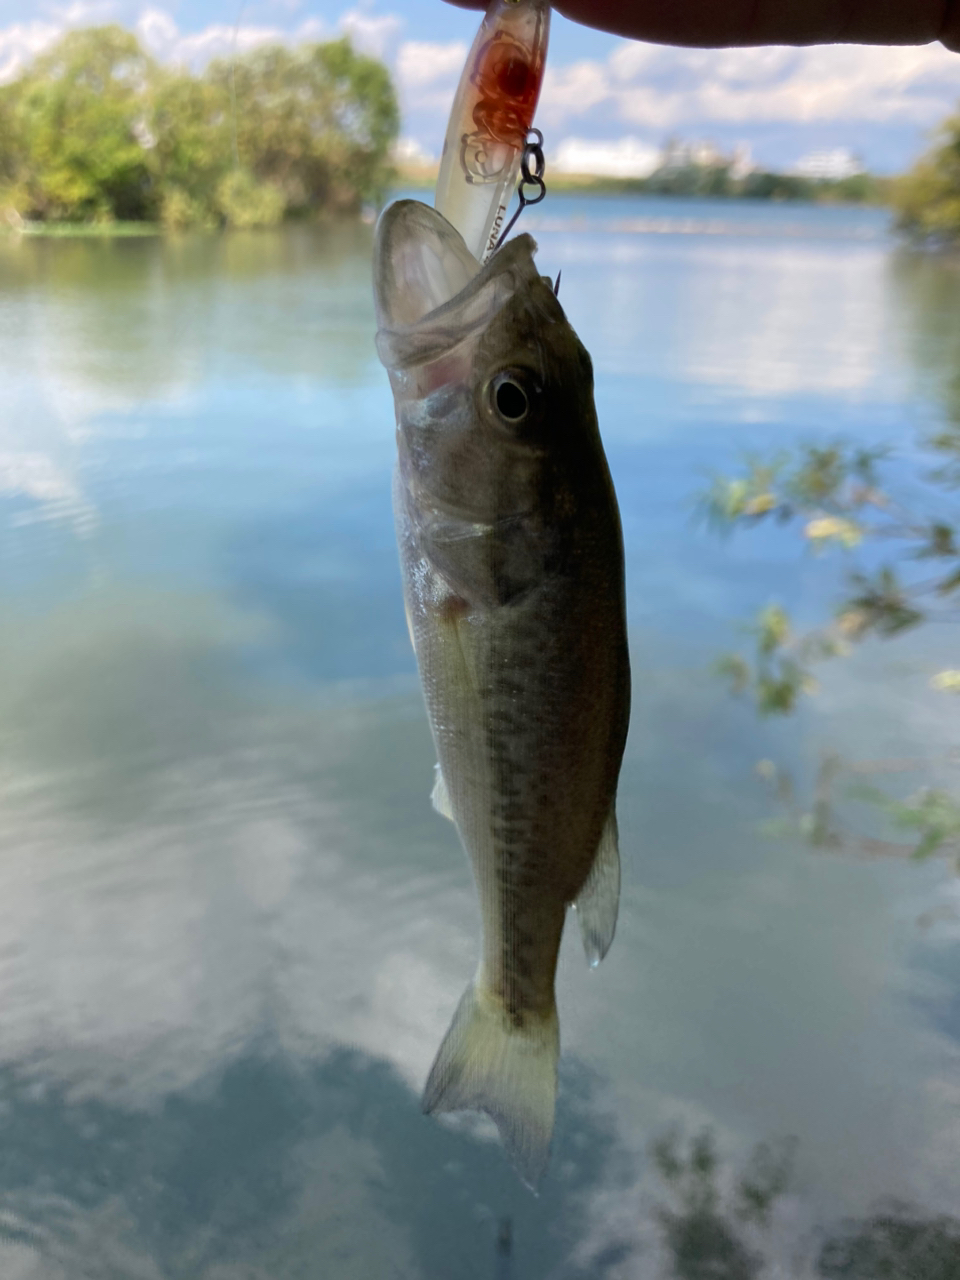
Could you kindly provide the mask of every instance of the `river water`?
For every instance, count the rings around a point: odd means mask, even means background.
[[[956,630],[931,627],[824,664],[818,689],[793,716],[762,720],[712,672],[718,654],[744,645],[743,620],[774,598],[807,624],[829,616],[843,565],[805,552],[795,530],[770,527],[721,540],[695,518],[695,500],[713,470],[734,471],[746,453],[842,439],[895,447],[891,482],[916,489],[924,438],[946,422],[960,341],[960,271],[897,251],[882,210],[554,197],[528,218],[544,273],[562,269],[561,302],[595,360],[598,412],[624,520],[635,703],[619,798],[624,887],[617,941],[602,967],[590,973],[570,928],[558,977],[563,1053],[554,1158],[538,1198],[522,1188],[485,1124],[422,1118],[418,1092],[475,959],[477,922],[471,879],[455,833],[428,805],[434,757],[406,633],[391,519],[392,400],[374,351],[368,225],[162,240],[0,239],[0,1274],[7,1280],[84,1276],[242,1280],[330,1277],[600,1277],[815,1275],[824,1238],[894,1196],[928,1219],[960,1205],[960,895],[951,865],[819,848],[765,826],[781,812],[755,765],[770,759],[806,796],[824,751],[852,760],[920,760],[914,788],[955,743],[958,702],[928,682],[955,661]],[[796,1139],[791,1179],[762,1230],[735,1218],[735,1185],[757,1143]],[[681,1156],[706,1131],[718,1160],[709,1232],[681,1231],[700,1210],[650,1153],[671,1132]],[[513,1257],[495,1254],[509,1218]]]

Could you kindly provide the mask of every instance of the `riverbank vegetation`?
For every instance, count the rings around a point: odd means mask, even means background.
[[[960,111],[943,122],[934,144],[894,186],[893,203],[898,228],[915,243],[936,247],[953,248],[960,246]]]
[[[140,46],[134,35],[116,25],[70,32],[11,83],[0,88],[0,213],[8,224],[71,224],[158,223],[168,228],[272,225],[286,218],[358,211],[364,203],[381,201],[393,176],[389,156],[399,128],[398,106],[388,71],[379,61],[356,53],[346,39],[325,43],[265,46],[231,59],[214,60],[201,74],[158,65]]]
[[[888,202],[893,179],[862,172],[842,179],[813,179],[797,175],[757,170],[741,177],[733,177],[727,165],[691,165],[667,170],[662,169],[645,178],[637,178],[565,173],[550,168],[547,177],[549,191],[589,195],[637,195],[650,194],[689,197],[738,198],[825,203],[884,204]],[[400,184],[409,189],[422,190],[433,189],[437,177],[438,165],[409,164],[397,167]]]
[[[632,190],[649,194],[695,197],[760,199],[778,201],[799,201],[819,203],[859,203],[884,204],[888,198],[889,180],[863,172],[840,179],[814,179],[800,175],[758,170],[739,176],[733,174],[729,165],[688,165],[657,170],[647,178],[632,180]]]

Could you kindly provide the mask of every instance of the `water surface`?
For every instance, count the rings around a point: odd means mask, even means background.
[[[419,1115],[419,1089],[475,959],[477,918],[469,872],[453,830],[428,805],[434,757],[405,630],[390,508],[392,398],[374,352],[368,226],[161,240],[0,240],[0,1226],[0,1271],[6,1277],[449,1277],[493,1275],[497,1222],[512,1218],[516,1277],[667,1276],[671,1261],[655,1206],[670,1199],[648,1153],[670,1126],[712,1131],[726,1171],[740,1167],[757,1141],[797,1136],[795,1177],[759,1247],[789,1275],[808,1275],[819,1233],[893,1195],[931,1216],[960,1204],[960,927],[944,912],[925,930],[917,919],[957,902],[956,880],[943,862],[870,861],[763,834],[772,804],[754,765],[772,757],[806,786],[825,747],[851,757],[936,756],[954,743],[957,703],[929,688],[929,674],[956,661],[954,633],[869,645],[825,671],[820,693],[787,721],[760,721],[710,673],[717,654],[742,642],[737,622],[774,597],[808,620],[829,612],[837,565],[802,553],[789,530],[718,541],[691,517],[708,471],[734,468],[744,452],[841,437],[899,446],[904,476],[923,436],[946,420],[960,317],[960,274],[896,252],[882,210],[553,197],[530,222],[544,273],[562,271],[561,302],[594,358],[600,420],[623,512],[635,700],[619,800],[625,883],[617,942],[600,970],[588,973],[571,929],[558,980],[564,1051],[554,1160],[537,1200],[524,1191],[483,1124],[442,1124]]]

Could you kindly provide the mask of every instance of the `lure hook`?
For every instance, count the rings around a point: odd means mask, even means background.
[[[548,192],[544,181],[545,163],[542,132],[536,128],[531,128],[527,135],[521,160],[521,175],[518,187],[519,206],[502,231],[494,247],[494,251],[499,249],[526,207],[540,203]],[[531,197],[525,194],[524,187],[532,187],[537,194]]]

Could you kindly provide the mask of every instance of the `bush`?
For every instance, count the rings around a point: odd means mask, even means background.
[[[894,184],[892,195],[897,227],[909,238],[919,243],[947,246],[960,244],[960,115],[955,115],[942,124],[936,145],[914,165],[911,170]]]
[[[217,219],[207,205],[193,197],[181,187],[171,186],[165,191],[161,202],[160,221],[165,228],[172,231],[178,231],[192,228],[209,229],[216,225]]]
[[[273,226],[283,220],[286,204],[284,194],[270,182],[259,182],[248,170],[236,169],[221,179],[216,192],[216,207],[228,226],[239,229]]]

